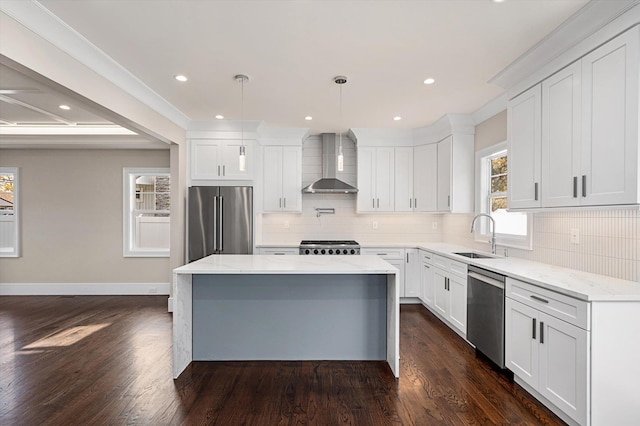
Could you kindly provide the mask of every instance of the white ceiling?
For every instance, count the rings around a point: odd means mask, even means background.
[[[297,1],[243,0],[224,1],[170,0],[157,1],[141,0],[40,0],[41,4],[193,120],[212,121],[217,113],[234,120],[240,119],[240,86],[232,77],[238,73],[247,74],[251,80],[245,87],[245,120],[265,120],[269,127],[311,127],[311,133],[343,131],[351,127],[415,128],[430,124],[446,113],[472,113],[502,93],[502,89],[487,81],[542,39],[585,4],[588,0],[506,0],[503,4],[487,0],[370,0],[301,0]],[[339,114],[339,88],[331,81],[335,75],[346,75],[350,81],[343,87],[343,126]],[[186,74],[190,81],[181,84],[173,79],[174,74]],[[436,84],[429,86],[422,83],[426,77],[436,78]],[[306,115],[313,115],[313,121],[304,121]],[[402,121],[394,121],[393,116],[402,116]]]

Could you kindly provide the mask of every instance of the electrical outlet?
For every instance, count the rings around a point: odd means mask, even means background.
[[[373,221],[372,224],[373,229],[378,229],[378,223],[377,221]]]
[[[157,287],[149,287],[148,291],[150,295],[151,294],[156,294],[157,292]]]
[[[438,223],[436,222],[432,222],[432,229],[435,230],[438,228]]]
[[[575,228],[571,228],[573,229],[570,229],[570,240],[571,244],[580,244],[580,234],[579,229]]]
[[[287,220],[285,220],[283,225],[284,227],[284,229],[289,229],[290,225],[289,221]]]

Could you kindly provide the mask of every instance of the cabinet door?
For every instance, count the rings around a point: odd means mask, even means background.
[[[383,212],[393,212],[394,210],[394,153],[394,148],[384,148],[376,148],[375,171],[375,187],[376,211]]]
[[[399,297],[405,297],[405,263],[404,259],[396,259],[392,260],[388,259],[385,259],[387,262],[395,267],[399,270],[398,280],[400,284],[399,287]]]
[[[282,147],[282,185],[283,211],[292,212],[302,212],[302,195],[301,191],[302,185],[302,170],[301,172],[302,161],[301,157],[302,153],[302,147]]]
[[[244,144],[246,156],[246,164],[244,172],[239,170],[239,155],[241,143],[240,141],[225,141],[223,145],[221,178],[231,180],[242,180],[251,178],[251,174],[253,158],[252,155],[252,147],[246,140]]]
[[[450,301],[449,312],[449,319],[452,324],[466,335],[467,311],[467,283],[466,279],[455,276],[449,276],[449,297]]]
[[[414,182],[413,186],[414,190],[414,211],[423,212],[435,212],[437,209],[437,159],[437,144],[419,146],[414,148]]]
[[[442,212],[447,212],[451,210],[451,164],[452,138],[451,136],[437,144],[437,211]]]
[[[413,183],[414,173],[413,165],[414,155],[414,148],[395,148],[395,153],[394,168],[395,172],[394,187],[394,210],[397,212],[411,212],[414,208],[414,187]]]
[[[539,356],[538,342],[539,330],[538,311],[530,307],[506,297],[505,302],[505,359],[506,367],[521,379],[532,387],[537,388],[538,384]]]
[[[407,249],[406,254],[405,273],[404,277],[405,283],[405,291],[404,293],[405,297],[420,297],[421,290],[420,269],[420,263],[418,249]]]
[[[433,268],[433,277],[434,293],[433,306],[436,311],[446,318],[448,317],[449,299],[449,293],[446,288],[446,283],[447,273],[439,268]]]
[[[219,141],[211,140],[191,140],[190,161],[190,172],[192,180],[207,179],[219,179],[221,175],[221,145]]]
[[[583,95],[582,166],[581,181],[586,185],[581,192],[583,205],[631,204],[638,202],[638,165],[639,77],[640,28],[635,27],[587,55],[582,60]]]
[[[588,332],[575,326],[543,313],[539,313],[540,323],[539,349],[540,363],[539,392],[546,398],[580,424],[586,424],[587,412],[587,379],[588,375],[587,356],[589,350],[588,339]]]
[[[432,307],[434,306],[434,276],[432,267],[426,263],[421,263],[421,297],[423,301],[427,306]]]
[[[541,206],[540,190],[541,128],[541,85],[537,85],[508,102],[508,153],[509,157],[508,178],[508,208],[528,208]]]
[[[579,61],[543,81],[542,86],[542,170],[541,179],[542,207],[575,206],[580,204],[578,190],[580,171],[580,152],[581,140],[580,135],[581,105],[581,65]]]
[[[265,212],[277,212],[282,210],[282,181],[283,177],[282,160],[282,147],[264,147],[264,165],[263,170],[264,174],[263,179],[264,184],[263,191],[263,208]]]
[[[358,185],[357,202],[357,212],[371,212],[375,211],[375,196],[374,189],[375,175],[374,177],[375,169],[376,148],[362,147],[357,149],[357,181]]]

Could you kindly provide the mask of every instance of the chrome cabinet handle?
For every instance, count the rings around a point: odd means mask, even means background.
[[[377,253],[378,256],[385,256],[388,254],[386,253]]]
[[[448,197],[447,206],[450,207],[450,195],[448,195]]]
[[[538,182],[535,182],[534,187],[534,201],[538,201],[538,186],[539,186]]]
[[[543,344],[544,344],[544,324],[541,320],[540,325],[540,343]]]
[[[416,208],[417,210],[418,206],[417,197],[415,198],[414,199],[414,208]]]
[[[573,198],[577,198],[577,185],[578,181],[577,176],[574,176],[573,179]]]
[[[279,198],[279,208],[282,208],[282,198]]]
[[[412,208],[412,200],[410,197],[409,202],[410,208]]]
[[[214,253],[217,249],[217,237],[218,239],[217,230],[217,224],[218,222],[217,217],[218,197],[214,195],[213,200],[213,247]]]
[[[409,263],[409,255],[407,252],[406,257],[406,262]]]
[[[582,196],[583,198],[587,196],[586,189],[586,175],[582,175]]]
[[[286,208],[286,198],[287,197],[283,198],[283,208]]]
[[[375,208],[375,198],[372,198],[372,208],[376,209]]]
[[[218,176],[221,176],[221,170],[220,165],[217,166],[218,172]]]
[[[226,174],[226,170],[225,172],[226,167],[224,164],[222,167],[223,172],[223,176],[227,175]]]
[[[377,207],[378,209],[380,205],[379,202],[379,198],[377,198]]]

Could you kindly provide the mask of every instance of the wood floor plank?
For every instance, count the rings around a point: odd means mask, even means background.
[[[166,296],[7,297],[0,297],[0,425],[214,425],[337,425],[341,424],[360,425],[561,425],[561,421],[505,375],[498,372],[484,359],[476,357],[474,349],[423,307],[402,305],[400,315],[400,380],[395,380],[386,362],[287,361],[193,362],[177,380],[172,379],[171,359],[172,317],[166,311]]]

